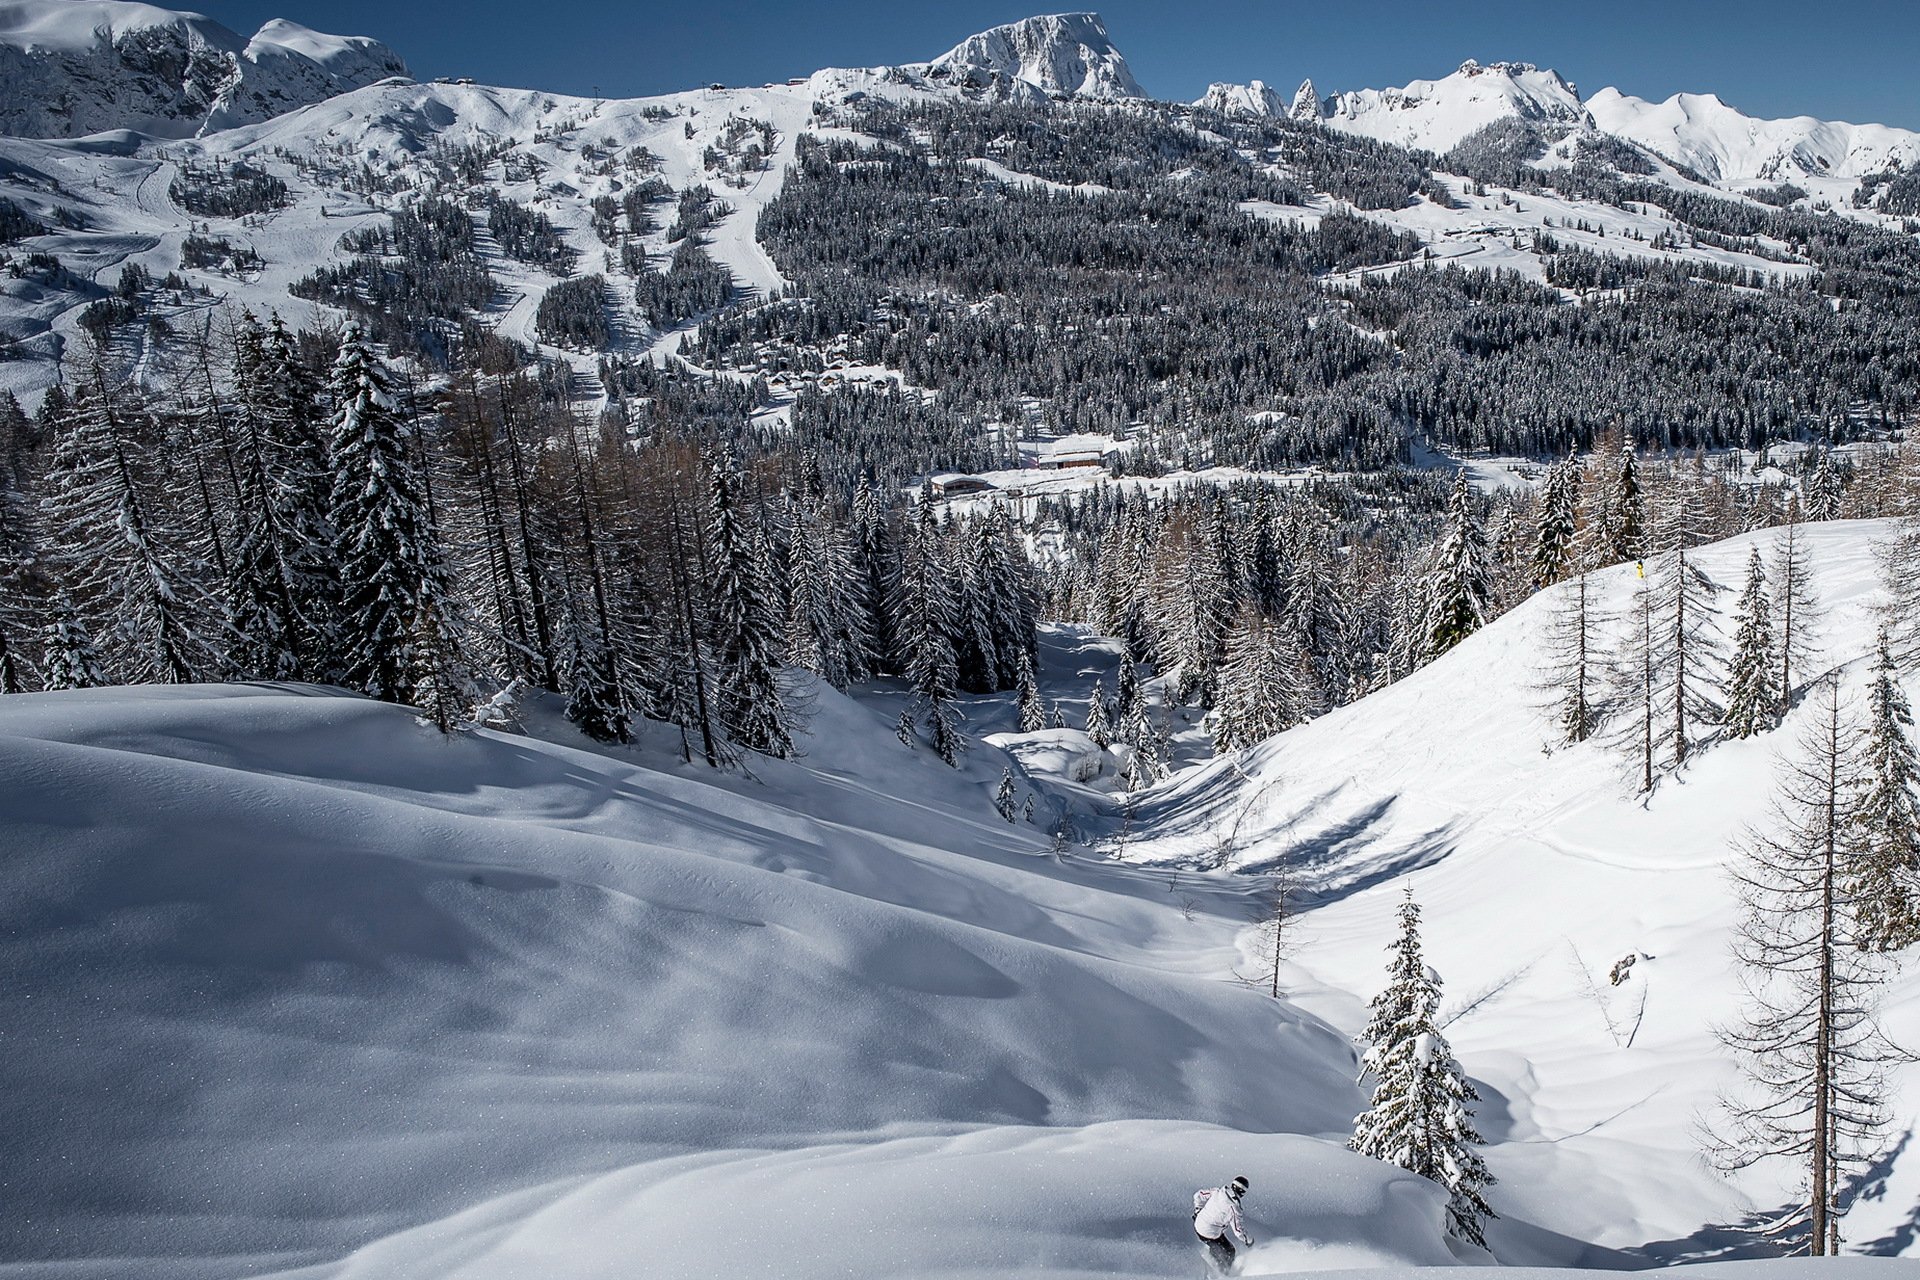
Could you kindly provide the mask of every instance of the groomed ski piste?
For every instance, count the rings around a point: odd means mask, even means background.
[[[659,726],[634,748],[598,749],[536,701],[517,732],[478,728],[445,739],[404,710],[309,686],[112,688],[0,698],[0,813],[8,891],[0,906],[1,1278],[707,1278],[1192,1276],[1205,1267],[1186,1220],[1193,1189],[1248,1175],[1246,1274],[1473,1265],[1633,1268],[1768,1255],[1754,1231],[1793,1201],[1795,1170],[1767,1165],[1728,1182],[1698,1154],[1732,1067],[1712,1028],[1736,1012],[1729,845],[1764,814],[1775,758],[1796,728],[1711,747],[1644,801],[1603,744],[1548,752],[1535,672],[1547,592],[1399,684],[1242,754],[1180,772],[1121,816],[1072,730],[1023,741],[1003,700],[971,703],[972,748],[957,771],[893,738],[897,691],[813,692],[802,758],[719,773],[688,763]],[[1438,1186],[1343,1149],[1362,1096],[1351,1038],[1383,976],[1394,908],[1409,885],[1424,906],[1427,959],[1447,980],[1446,1033],[1478,1088],[1493,1173],[1491,1255],[1446,1241]],[[1857,685],[1872,639],[1874,523],[1803,525],[1827,616],[1824,661]],[[1911,1255],[1920,1231],[1920,1164],[1911,1151],[1915,1074],[1892,1077],[1890,1155],[1850,1199],[1843,1230],[1853,1252]],[[1251,901],[1282,859],[1303,897],[1278,1001],[1252,982]],[[1044,633],[1042,678],[1071,721],[1118,649],[1073,627]],[[1914,1273],[1912,1261],[1726,1262],[1701,1280]],[[1887,987],[1882,1020],[1897,1043],[1920,1044],[1920,987],[1904,972]],[[1007,824],[991,805],[1003,768],[1017,755],[1040,820]],[[1732,584],[1759,533],[1706,548],[1699,563]],[[1627,565],[1595,575],[1612,604],[1632,589]],[[1064,815],[1080,838],[1061,852],[1042,827]],[[1607,971],[1628,953],[1638,961],[1618,988]]]

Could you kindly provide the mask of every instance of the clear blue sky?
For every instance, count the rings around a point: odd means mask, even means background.
[[[1183,0],[1179,3],[1113,0],[1096,6],[1143,86],[1156,97],[1186,100],[1200,96],[1209,80],[1265,79],[1289,92],[1305,77],[1327,90],[1394,85],[1445,74],[1466,58],[1528,61],[1555,68],[1589,93],[1609,84],[1654,100],[1678,91],[1711,92],[1752,115],[1804,114],[1920,129],[1920,0],[1424,0]],[[781,79],[831,65],[871,65],[929,59],[978,29],[1072,4],[987,0],[927,4],[910,0],[779,3],[774,0],[475,0],[202,0],[160,0],[205,12],[244,33],[277,15],[335,33],[376,35],[397,49],[419,76],[471,76],[483,82],[623,97],[665,92],[717,81],[740,85]]]

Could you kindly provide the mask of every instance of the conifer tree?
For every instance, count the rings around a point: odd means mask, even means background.
[[[1018,711],[1020,731],[1024,733],[1035,733],[1047,728],[1046,707],[1038,689],[1030,653],[1023,652],[1019,655],[1018,682]]]
[[[1108,703],[1104,686],[1104,678],[1098,678],[1089,697],[1089,708],[1084,727],[1086,733],[1096,746],[1104,750],[1112,744],[1111,725],[1108,713]]]
[[[997,789],[994,802],[996,810],[1006,822],[1015,823],[1018,811],[1018,796],[1016,783],[1011,767],[1006,767]]]
[[[107,667],[128,682],[181,683],[211,675],[215,656],[197,626],[208,612],[199,565],[185,552],[179,533],[167,524],[165,505],[133,460],[139,448],[137,406],[127,403],[124,389],[110,385],[103,352],[95,345],[83,353],[85,385],[53,427],[53,452],[41,508],[50,546],[58,550],[55,572],[89,634],[101,640]]]
[[[1912,741],[1913,719],[1883,630],[1878,642],[1877,661],[1869,687],[1867,723],[1860,767],[1864,785],[1851,807],[1850,856],[1843,892],[1852,910],[1856,946],[1880,952],[1905,948],[1920,938],[1920,768]]]
[[[1655,583],[1643,578],[1637,582],[1627,614],[1627,625],[1619,661],[1615,664],[1614,699],[1621,711],[1617,740],[1639,775],[1639,791],[1651,792],[1655,785],[1659,736],[1656,725],[1661,709],[1660,691],[1666,663],[1658,632],[1659,611]]]
[[[910,686],[914,701],[902,717],[903,740],[911,740],[915,719],[924,719],[933,748],[944,762],[956,766],[964,744],[956,705],[957,664],[951,638],[955,623],[951,579],[928,485],[924,486],[911,524],[903,538],[889,610],[899,666]]]
[[[603,639],[580,603],[571,600],[562,620],[564,647],[567,718],[593,739],[610,744],[630,741],[631,709],[612,654],[608,653]]]
[[[22,692],[27,686],[29,668],[26,653],[34,622],[39,587],[36,563],[40,557],[26,493],[27,452],[33,428],[10,392],[0,392],[0,694]]]
[[[1772,626],[1772,604],[1766,589],[1766,577],[1757,545],[1750,550],[1747,580],[1735,612],[1734,650],[1729,667],[1726,724],[1730,736],[1743,739],[1772,728],[1778,723],[1781,701],[1775,682],[1776,670]]]
[[[1598,605],[1588,574],[1580,574],[1559,587],[1545,631],[1545,663],[1541,687],[1551,708],[1558,738],[1567,745],[1588,740],[1598,730],[1606,713],[1605,689],[1610,668],[1605,638],[1608,619]]]
[[[434,672],[433,696],[448,696],[452,672],[444,669],[458,643],[437,531],[426,501],[426,482],[409,425],[394,411],[385,371],[356,327],[348,326],[332,374],[334,410],[329,452],[334,470],[331,519],[341,579],[338,643],[347,682],[384,701],[414,703],[419,676]],[[417,653],[423,619],[434,653]]]
[[[1579,496],[1579,470],[1577,462],[1571,456],[1551,468],[1536,508],[1535,533],[1531,564],[1532,585],[1537,588],[1547,587],[1563,579],[1573,567]]]
[[[45,626],[42,641],[44,687],[49,690],[92,688],[109,683],[90,635],[68,601],[62,596],[53,603],[50,620]]]
[[[1675,768],[1684,765],[1695,745],[1695,735],[1701,726],[1718,723],[1725,711],[1719,700],[1719,669],[1716,659],[1720,649],[1717,598],[1721,588],[1701,570],[1677,538],[1652,566],[1652,579],[1660,617],[1659,631],[1667,717],[1666,745]]]
[[[1807,559],[1805,530],[1800,521],[1797,495],[1788,494],[1782,532],[1777,537],[1775,557],[1771,566],[1771,600],[1777,616],[1779,674],[1777,684],[1783,714],[1792,699],[1796,681],[1814,668],[1819,654],[1822,607],[1815,591],[1811,569]]]
[[[269,607],[282,628],[287,648],[296,659],[299,679],[333,680],[342,672],[334,634],[338,619],[340,575],[329,518],[331,491],[327,434],[314,381],[278,314],[264,331],[248,316],[236,334],[235,381],[242,421],[240,478],[250,493],[243,503],[242,557],[248,558],[256,578],[256,599]]]
[[[1302,653],[1288,626],[1268,621],[1250,608],[1244,611],[1235,629],[1221,683],[1221,689],[1211,716],[1215,752],[1223,754],[1256,744],[1307,718],[1304,708],[1315,691],[1310,680],[1302,680]]]
[[[1623,438],[1612,478],[1611,508],[1615,514],[1615,522],[1612,530],[1611,563],[1638,561],[1647,554],[1645,500],[1636,459],[1636,451],[1632,435]]]
[[[1789,761],[1769,821],[1749,833],[1733,872],[1744,915],[1733,942],[1749,998],[1741,1019],[1720,1033],[1742,1066],[1745,1086],[1723,1101],[1730,1124],[1711,1152],[1723,1167],[1736,1170],[1768,1159],[1787,1159],[1804,1168],[1807,1201],[1793,1218],[1807,1229],[1807,1253],[1817,1256],[1839,1252],[1838,1200],[1847,1172],[1864,1169],[1874,1156],[1885,1121],[1879,1065],[1888,1053],[1875,1022],[1873,1002],[1882,969],[1853,936],[1846,898],[1855,778],[1847,747],[1856,727],[1843,708],[1836,682],[1823,682],[1796,756]]]
[[[1372,1001],[1370,1018],[1359,1039],[1368,1046],[1362,1065],[1375,1082],[1368,1109],[1357,1117],[1349,1146],[1361,1154],[1390,1163],[1436,1182],[1448,1191],[1447,1224],[1450,1234],[1484,1248],[1483,1220],[1495,1217],[1481,1190],[1495,1181],[1476,1148],[1484,1144],[1468,1104],[1479,1099],[1436,1022],[1440,999],[1440,978],[1423,960],[1419,928],[1420,910],[1409,891],[1399,911],[1401,934],[1392,947],[1388,986]]]
[[[729,739],[745,749],[782,759],[792,754],[788,712],[780,686],[777,662],[778,636],[774,603],[765,571],[761,542],[748,526],[737,465],[730,457],[710,457],[706,563],[711,579],[711,633],[715,659],[715,696],[719,719]]]
[[[1426,658],[1438,657],[1485,624],[1488,617],[1491,591],[1487,571],[1487,547],[1464,469],[1456,475],[1445,518],[1445,527],[1427,580],[1425,618]]]

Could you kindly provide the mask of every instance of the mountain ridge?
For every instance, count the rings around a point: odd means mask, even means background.
[[[285,19],[270,19],[250,39],[201,14],[115,0],[18,0],[0,6],[0,132],[14,136],[68,138],[125,128],[159,137],[180,138],[257,122],[408,71],[403,59],[377,39],[323,34]]]

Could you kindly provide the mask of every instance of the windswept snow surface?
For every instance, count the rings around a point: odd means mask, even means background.
[[[1536,1227],[1624,1251],[1653,1264],[1757,1249],[1737,1228],[1793,1204],[1798,1170],[1773,1163],[1726,1181],[1700,1157],[1716,1096],[1736,1079],[1713,1027],[1737,1018],[1741,1003],[1728,940],[1735,913],[1728,852],[1748,824],[1764,822],[1781,751],[1791,751],[1804,707],[1780,730],[1746,741],[1716,741],[1643,800],[1623,754],[1607,741],[1555,749],[1538,683],[1544,631],[1557,592],[1542,593],[1405,681],[1245,752],[1180,776],[1139,803],[1127,856],[1149,862],[1219,858],[1247,872],[1290,867],[1306,907],[1282,984],[1295,1001],[1351,1032],[1364,1022],[1364,1002],[1380,984],[1402,887],[1411,887],[1425,910],[1426,957],[1447,979],[1446,1034],[1483,1096],[1479,1117],[1498,1184],[1488,1195],[1503,1219],[1489,1233],[1497,1257],[1519,1263]],[[1869,545],[1887,526],[1852,521],[1801,526],[1826,617],[1824,670],[1835,667],[1857,696],[1874,636],[1875,568]],[[1920,1173],[1912,1142],[1920,1075],[1906,1068],[1892,1074],[1890,1157],[1857,1191],[1842,1228],[1853,1250],[1914,1253]],[[1908,963],[1885,990],[1883,1024],[1898,1044],[1920,1044],[1920,987]],[[1778,530],[1704,548],[1697,561],[1720,585],[1738,590],[1751,544],[1772,555]],[[1594,574],[1605,607],[1623,608],[1636,579],[1631,564]],[[1631,956],[1630,975],[1616,987],[1609,971]]]
[[[983,743],[957,772],[893,740],[890,716],[821,690],[799,762],[754,761],[752,777],[683,766],[671,741],[603,754],[536,714],[543,737],[476,732],[444,740],[400,709],[307,688],[263,685],[90,691],[0,698],[0,801],[7,894],[0,902],[0,1133],[0,1277],[595,1277],[1183,1274],[1198,1262],[1185,1220],[1190,1192],[1244,1171],[1263,1191],[1251,1208],[1255,1234],[1383,1263],[1445,1263],[1435,1188],[1340,1149],[1359,1099],[1345,1037],[1231,979],[1232,943],[1244,905],[1232,882],[1174,887],[1167,873],[1052,854],[1038,826],[1005,824],[989,805],[1006,756]]]

